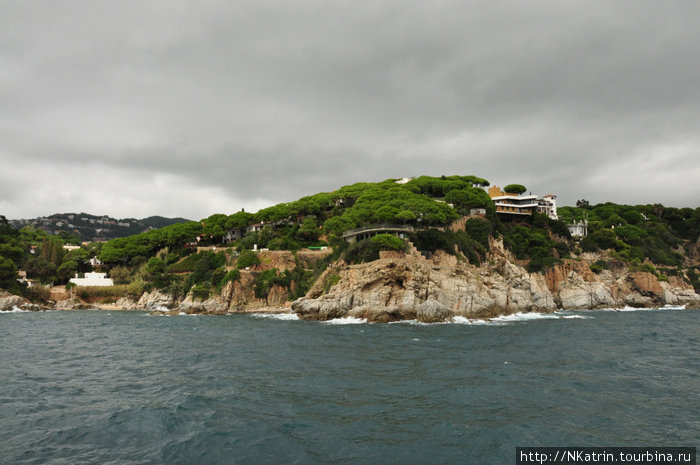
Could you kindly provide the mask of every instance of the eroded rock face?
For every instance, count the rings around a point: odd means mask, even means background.
[[[19,296],[14,295],[7,293],[2,293],[0,296],[0,311],[11,311],[24,305],[28,303],[25,299]]]
[[[471,318],[484,318],[519,312],[551,312],[560,308],[568,310],[610,308],[629,306],[642,307],[662,306],[668,304],[700,305],[700,296],[685,284],[680,287],[671,283],[661,283],[651,273],[630,273],[622,263],[597,275],[591,271],[587,261],[568,260],[544,274],[527,272],[524,268],[513,263],[507,253],[500,253],[492,254],[488,264],[481,267],[474,267],[451,256],[445,257],[438,253],[431,261],[412,255],[383,254],[380,260],[358,265],[347,265],[340,263],[326,270],[305,297],[292,303],[292,308],[302,319],[325,320],[351,316],[379,322],[413,319],[425,322],[447,321],[456,316]]]
[[[425,323],[433,323],[445,321],[452,318],[454,316],[453,312],[440,303],[434,300],[428,300],[418,305],[416,316],[417,321]]]
[[[649,272],[635,272],[629,274],[629,280],[633,285],[636,291],[640,293],[641,295],[649,297],[661,297],[663,290],[657,278]]]
[[[325,320],[350,316],[366,318],[370,321],[393,321],[401,319],[414,319],[425,322],[446,321],[457,315],[473,318],[494,316],[499,314],[526,311],[552,311],[557,308],[554,297],[549,291],[543,276],[529,274],[519,267],[503,260],[494,267],[477,268],[466,263],[459,263],[455,257],[436,255],[433,260],[426,260],[421,257],[409,256],[386,258],[360,265],[342,265],[326,270],[306,296],[292,303],[292,308],[302,319]],[[328,283],[336,283],[326,290]]]
[[[154,291],[144,293],[136,304],[136,308],[151,310],[155,310],[172,307],[175,301],[174,297],[159,290],[152,290]]]
[[[122,297],[115,302],[115,305],[124,309],[125,310],[133,310],[138,308],[138,306],[136,302],[132,299],[128,297]]]
[[[57,301],[54,308],[61,310],[73,310],[88,309],[92,307],[76,298],[66,299]]]
[[[179,313],[213,315],[221,315],[227,313],[227,306],[218,299],[214,298],[215,299],[208,299],[204,301],[194,301],[186,299],[177,306],[175,312]]]

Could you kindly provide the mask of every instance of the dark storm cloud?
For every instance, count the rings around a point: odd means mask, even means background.
[[[554,192],[568,205],[583,197],[592,201],[651,202],[693,206],[700,193],[695,181],[700,174],[700,115],[699,4],[695,2],[597,1],[328,2],[322,1],[164,2],[0,1],[0,160],[3,167],[0,210],[10,217],[31,216],[75,209],[124,216],[163,214],[200,218],[217,211],[250,210],[355,182],[424,174],[477,174],[499,184],[521,182],[537,193]],[[52,181],[37,184],[43,175]]]

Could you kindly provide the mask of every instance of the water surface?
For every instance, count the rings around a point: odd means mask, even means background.
[[[2,428],[0,463],[39,464],[160,464],[229,463],[238,464],[515,463],[515,446],[698,446],[700,434],[700,352],[700,311],[569,312],[537,318],[503,318],[487,324],[330,324],[239,315],[222,317],[153,317],[140,312],[86,311],[0,314],[0,424]]]

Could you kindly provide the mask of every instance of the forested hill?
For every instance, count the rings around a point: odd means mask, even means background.
[[[188,222],[183,218],[169,218],[158,216],[153,216],[142,219],[129,218],[117,219],[105,215],[99,216],[83,213],[60,213],[44,217],[29,219],[22,219],[8,220],[15,229],[20,229],[26,226],[30,226],[44,231],[53,235],[60,236],[65,240],[72,243],[104,241],[120,237],[125,237],[144,232],[148,230],[161,228],[172,224]]]
[[[581,200],[576,207],[559,207],[559,221],[538,212],[531,216],[510,216],[500,214],[485,189],[490,182],[475,176],[423,176],[412,179],[390,179],[375,183],[358,183],[262,209],[254,213],[242,211],[231,214],[216,214],[198,221],[183,222],[141,232],[149,226],[142,221],[176,221],[156,217],[144,220],[116,220],[82,214],[53,215],[50,224],[64,223],[50,231],[63,236],[61,227],[80,231],[79,224],[98,229],[135,228],[138,234],[112,239],[105,243],[93,243],[65,253],[60,245],[67,241],[34,228],[11,229],[6,223],[0,227],[0,287],[15,286],[16,269],[27,270],[27,276],[45,283],[65,283],[74,273],[91,270],[88,258],[96,256],[117,282],[134,286],[138,290],[157,288],[182,298],[196,284],[203,295],[220,287],[228,266],[245,267],[255,263],[253,248],[296,251],[302,248],[328,246],[334,250],[326,264],[342,258],[347,264],[377,260],[380,250],[405,250],[409,242],[423,254],[430,255],[440,249],[478,266],[488,261],[492,238],[499,240],[529,272],[542,272],[567,259],[588,260],[587,251],[602,258],[590,266],[595,273],[623,263],[631,269],[653,273],[661,280],[675,275],[700,290],[700,208],[673,208],[658,204],[633,206],[608,203],[593,205]],[[408,234],[405,240],[386,234],[350,243],[344,239],[343,232],[378,223],[398,225]],[[323,267],[312,272],[299,266],[295,295],[302,295]],[[589,232],[585,238],[572,238],[566,224],[586,220]],[[217,251],[196,253],[196,246],[216,245]],[[269,269],[271,280],[282,279]],[[525,186],[515,184],[511,185],[525,192]]]

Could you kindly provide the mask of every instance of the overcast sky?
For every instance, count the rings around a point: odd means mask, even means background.
[[[10,218],[27,218],[61,212],[84,212],[118,217],[181,216],[196,220],[214,213],[249,211],[356,182],[419,175],[475,174],[496,184],[521,183],[538,194],[554,193],[565,206],[583,197],[592,202],[647,203],[697,207],[700,199],[700,1],[522,0],[447,1],[217,0],[178,1],[0,0],[0,213]]]

